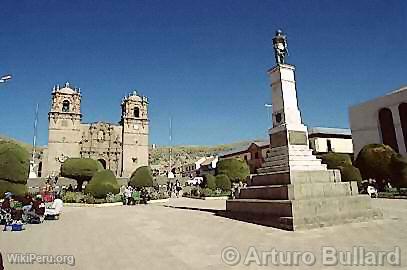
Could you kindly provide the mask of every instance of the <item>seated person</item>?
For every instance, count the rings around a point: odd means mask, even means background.
[[[45,216],[59,216],[57,215],[61,214],[63,206],[63,202],[58,196],[54,201],[51,207],[45,209]]]
[[[39,219],[43,217],[45,213],[45,205],[43,201],[42,200],[42,196],[38,194],[32,204],[32,207],[27,213],[28,216]]]
[[[10,212],[11,210],[11,205],[13,200],[12,197],[13,194],[10,192],[6,192],[5,194],[5,198],[3,202],[2,203],[1,208],[3,211]]]

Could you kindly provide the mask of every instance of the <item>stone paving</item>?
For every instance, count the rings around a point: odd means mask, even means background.
[[[368,251],[394,250],[396,246],[400,246],[402,266],[396,267],[388,265],[374,269],[407,269],[407,200],[395,200],[373,199],[374,206],[381,208],[384,213],[384,220],[342,225],[305,231],[291,232],[227,219],[212,213],[217,209],[224,209],[226,201],[206,201],[180,198],[171,200],[167,203],[160,205],[117,206],[104,208],[80,207],[66,207],[60,221],[48,221],[40,225],[29,225],[24,232],[0,232],[0,247],[7,270],[40,269],[81,269],[88,270],[121,269],[273,269],[373,269],[367,265],[360,267],[339,265],[327,267],[321,264],[321,247],[326,246],[334,247],[339,251],[351,250],[353,246],[362,246]],[[304,252],[309,251],[316,261],[313,266],[308,266],[301,261],[298,266],[273,266],[271,262],[265,267],[256,264],[256,256],[261,259],[262,251],[271,251],[274,247],[276,251],[286,252],[291,251]],[[34,253],[38,255],[74,255],[75,265],[11,264],[7,263],[7,256],[13,253]],[[227,247],[234,247],[224,254],[231,264],[237,250],[240,254],[240,261],[233,261],[234,266],[229,266],[222,261],[222,250]],[[247,251],[251,251],[250,264],[244,265]],[[257,255],[253,253],[254,247]]]

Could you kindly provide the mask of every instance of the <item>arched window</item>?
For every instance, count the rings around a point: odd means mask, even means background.
[[[135,107],[134,110],[134,117],[139,118],[140,116],[140,111],[138,107]]]
[[[402,131],[404,139],[405,150],[407,151],[407,103],[401,103],[398,107],[400,120],[401,124]]]
[[[382,108],[379,112],[379,120],[381,132],[382,140],[383,144],[389,145],[390,146],[397,152],[399,152],[398,146],[395,129],[391,110],[387,108]]]
[[[70,108],[70,102],[68,100],[64,100],[62,104],[62,112],[69,112]]]

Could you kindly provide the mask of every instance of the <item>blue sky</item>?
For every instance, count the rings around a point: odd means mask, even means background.
[[[82,89],[82,111],[85,122],[99,121],[116,122],[120,120],[120,99],[134,88],[150,98],[151,143],[168,144],[168,116],[173,115],[174,144],[213,144],[265,137],[270,121],[264,104],[271,101],[269,82],[266,72],[274,63],[271,41],[276,29],[281,28],[287,33],[290,55],[287,62],[296,65],[298,96],[304,122],[309,126],[348,127],[348,107],[352,105],[380,95],[407,84],[407,3],[402,0],[317,1],[197,0],[132,0],[111,1],[93,0],[45,1],[3,0],[1,4],[0,23],[0,73],[12,73],[14,78],[8,85],[0,85],[0,133],[30,143],[33,132],[33,114],[37,101],[40,105],[39,124],[39,144],[47,144],[47,114],[50,104],[50,95],[53,85],[69,82]]]

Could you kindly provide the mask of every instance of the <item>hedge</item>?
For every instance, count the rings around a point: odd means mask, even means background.
[[[213,175],[209,174],[205,174],[207,175],[204,175],[204,178],[206,182],[205,185],[206,183],[205,187],[211,189],[211,190],[215,190],[217,186],[216,185],[216,179]]]
[[[220,174],[216,176],[216,187],[222,190],[223,191],[227,191],[231,190],[231,182],[228,176],[224,174]]]
[[[85,190],[85,194],[89,194],[95,197],[96,198],[106,198],[106,195],[109,193],[115,194],[119,193],[120,188],[116,178],[112,171],[108,170],[103,170],[95,173],[88,184],[86,185]]]
[[[148,166],[143,166],[138,168],[135,172],[133,172],[130,179],[129,184],[130,185],[135,188],[144,187],[152,187],[153,185],[153,178],[151,170]]]
[[[335,153],[331,152],[323,155],[319,158],[321,158],[323,163],[326,164],[328,169],[336,169],[342,166],[350,166],[352,165],[352,161],[350,156],[347,154],[339,153]]]
[[[217,175],[222,174],[224,174],[228,176],[231,182],[245,182],[247,177],[250,175],[250,171],[248,166],[246,162],[242,160],[233,158],[228,158],[230,159],[224,159],[219,161],[217,165]]]
[[[74,179],[78,182],[78,190],[81,190],[84,181],[89,181],[94,176],[96,172],[103,170],[103,166],[99,161],[89,158],[69,158],[61,165],[61,176]]]

